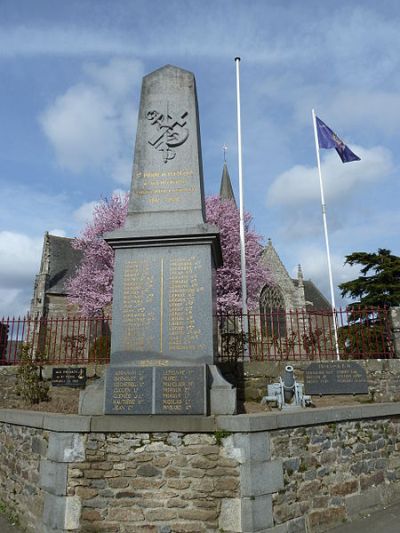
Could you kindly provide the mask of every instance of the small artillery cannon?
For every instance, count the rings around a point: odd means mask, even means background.
[[[265,404],[269,402],[275,402],[277,407],[280,409],[286,409],[302,407],[306,407],[311,405],[311,396],[305,395],[303,393],[303,384],[296,381],[295,379],[293,366],[287,365],[285,368],[284,376],[279,378],[279,383],[275,383],[267,385],[267,390],[268,394],[261,399],[261,404]]]

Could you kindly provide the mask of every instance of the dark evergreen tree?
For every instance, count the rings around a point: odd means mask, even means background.
[[[355,252],[347,256],[345,264],[362,266],[359,277],[339,285],[343,296],[350,296],[354,301],[349,305],[350,311],[348,324],[339,329],[339,342],[344,354],[351,358],[380,357],[393,353],[392,338],[387,312],[384,308],[400,305],[400,257],[393,255],[389,249],[378,249],[378,253]]]
[[[339,285],[343,297],[348,296],[355,300],[351,305],[352,308],[359,305],[366,307],[388,307],[400,305],[400,257],[393,255],[390,250],[384,249],[378,249],[378,253],[355,252],[347,256],[345,264],[353,265],[357,264],[362,265],[361,274],[358,278]]]

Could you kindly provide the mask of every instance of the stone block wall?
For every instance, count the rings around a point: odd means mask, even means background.
[[[181,532],[217,531],[222,502],[238,495],[239,482],[237,461],[224,455],[224,448],[217,444],[216,436],[208,434],[186,434],[172,432],[168,433],[139,433],[109,434],[99,433],[87,435],[85,461],[69,464],[67,490],[68,497],[78,497],[81,503],[80,531],[85,532]]]
[[[349,520],[360,511],[366,508],[380,507],[400,498],[400,419],[395,418],[367,421],[363,420],[281,430],[271,432],[271,457],[282,462],[284,481],[284,488],[273,495],[273,516],[275,524],[296,524],[300,531],[320,531],[325,531],[341,522]]]
[[[31,531],[41,531],[44,494],[39,487],[40,469],[41,458],[46,455],[48,433],[39,429],[11,424],[0,424],[0,499],[8,512],[15,513],[20,518],[22,525],[30,523],[32,527]]]

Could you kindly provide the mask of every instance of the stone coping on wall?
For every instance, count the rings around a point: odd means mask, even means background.
[[[167,416],[163,415],[147,416],[114,415],[94,416],[68,415],[13,409],[0,409],[0,422],[16,425],[42,429],[50,431],[73,433],[142,432],[165,432],[208,433],[218,431],[224,431],[234,433],[248,433],[322,424],[364,419],[382,418],[389,416],[400,416],[400,402],[392,402],[351,406],[316,408],[293,409],[282,412],[271,412],[260,414],[247,414],[219,416]]]

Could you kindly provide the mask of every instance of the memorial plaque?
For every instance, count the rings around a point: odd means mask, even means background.
[[[177,414],[206,414],[205,389],[206,382],[205,365],[193,367],[187,366],[160,367],[155,369],[155,413],[168,415]]]
[[[105,414],[152,414],[152,392],[153,370],[151,367],[111,367],[107,369],[106,378]]]
[[[365,369],[357,363],[352,361],[334,361],[330,362],[311,363],[305,370],[304,379],[305,393],[311,395],[359,394],[368,394],[368,384]]]
[[[120,317],[113,322],[112,353],[112,362],[123,364],[150,356],[156,358],[197,361],[203,363],[213,363],[214,345],[214,330],[210,282],[213,272],[208,250],[205,246],[194,245],[180,248],[169,246],[146,249],[120,250],[115,259],[116,280],[114,290],[113,314]]]
[[[62,367],[58,368],[52,368],[52,386],[60,386],[76,388],[84,388],[86,384],[87,377],[86,376],[86,368],[82,367]]]

